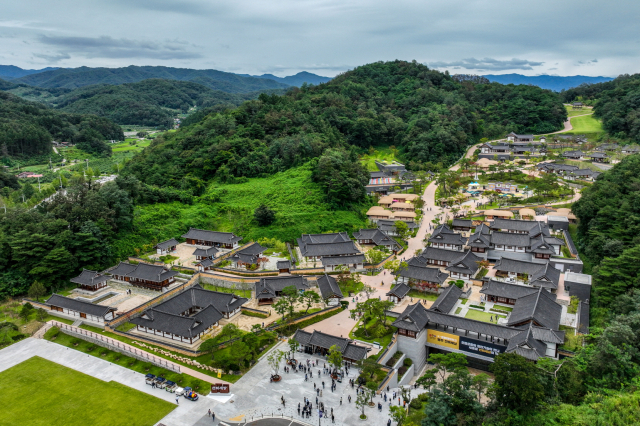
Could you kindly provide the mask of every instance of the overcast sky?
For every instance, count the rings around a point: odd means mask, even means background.
[[[453,73],[500,74],[504,73],[609,76],[639,72],[640,58],[640,0],[532,0],[203,0],[21,0],[3,2],[0,17],[0,64],[31,68],[92,66],[163,65],[175,67],[223,70],[236,73],[289,75],[305,70],[329,77],[366,63],[396,59],[413,60]]]

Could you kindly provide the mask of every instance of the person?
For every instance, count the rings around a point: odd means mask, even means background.
[[[333,413],[331,413],[331,417],[332,423],[335,423],[335,419]]]
[[[326,382],[322,381],[322,386],[323,390],[325,387],[325,383]]]
[[[391,426],[391,419],[388,419],[387,426]]]
[[[351,401],[351,397],[349,394],[348,399],[349,404]]]
[[[210,414],[212,414],[210,409],[209,408],[207,415],[210,416],[212,415]]]
[[[382,404],[380,403],[378,403],[378,409],[380,413],[382,410]]]
[[[305,381],[308,381],[308,377],[306,373],[305,374]]]
[[[384,397],[384,401],[387,402],[387,396],[385,392]]]
[[[176,396],[176,404],[179,405],[179,396]]]
[[[340,399],[340,405],[342,405],[342,396]]]
[[[215,422],[215,412],[212,412],[212,421]]]
[[[314,390],[316,390],[316,385],[314,382]]]

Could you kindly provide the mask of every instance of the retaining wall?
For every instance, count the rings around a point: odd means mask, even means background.
[[[415,373],[415,364],[412,364],[407,370],[402,378],[400,378],[398,382],[398,386],[401,386],[409,384]]]

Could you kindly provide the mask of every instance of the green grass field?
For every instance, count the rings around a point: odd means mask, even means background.
[[[152,140],[144,140],[140,141],[137,139],[127,139],[123,142],[118,143],[112,145],[112,149],[113,153],[128,152],[138,152],[142,151],[145,147],[149,146]],[[135,145],[132,145],[131,142],[135,142]]]
[[[438,298],[438,294],[422,292],[418,290],[413,289],[409,291],[408,296],[414,298],[422,299],[427,300],[434,301]]]
[[[153,425],[174,409],[175,405],[115,382],[106,382],[38,357],[34,357],[0,373],[0,403],[3,408],[0,412],[0,425],[15,425],[19,424],[32,426],[57,425],[73,426],[77,425],[108,426],[124,425],[129,426],[142,426]]]
[[[571,119],[571,123],[574,128],[570,131],[562,134],[586,134],[603,133],[602,123],[592,115],[588,115],[586,116],[576,117]]]
[[[593,108],[588,108],[584,107],[581,109],[575,109],[571,106],[566,106],[565,104],[565,107],[567,111],[569,117],[575,117],[573,116],[588,114],[593,113]]]
[[[496,317],[502,318],[506,318],[506,316],[493,313],[483,312],[475,310],[470,309],[465,316],[465,318],[486,322],[490,322],[492,315],[494,319],[493,323],[497,323]]]

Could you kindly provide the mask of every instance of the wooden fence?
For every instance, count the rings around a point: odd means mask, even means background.
[[[143,359],[161,367],[166,368],[179,373],[181,372],[179,365],[167,361],[161,358],[109,337],[53,320],[51,324],[73,335],[75,335],[85,340],[90,339],[100,346],[115,350],[126,355],[130,355],[138,359]]]

